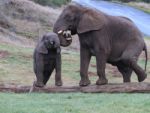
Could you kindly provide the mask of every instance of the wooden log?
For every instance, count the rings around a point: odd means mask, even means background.
[[[54,87],[56,86],[50,87],[39,88],[35,87],[33,88],[30,86],[13,86],[9,85],[11,86],[0,85],[0,92],[6,92],[23,93],[28,93],[32,88],[32,92],[47,93],[67,93],[74,92],[91,93],[150,93],[150,83],[112,83],[114,84],[100,85],[102,86],[92,85],[85,87],[74,86],[70,86],[64,87],[66,86],[58,87]]]
[[[45,88],[31,87],[31,88],[29,92],[38,92],[51,93],[67,93],[76,92],[80,92],[80,87],[76,86],[72,86],[68,87],[70,86],[66,87],[65,86],[61,87],[54,86],[52,87],[43,87]]]
[[[119,84],[111,84],[103,85],[99,86],[95,85],[87,87],[85,87],[81,88],[81,92],[88,93],[150,93],[150,83],[119,83],[121,84],[117,83]]]

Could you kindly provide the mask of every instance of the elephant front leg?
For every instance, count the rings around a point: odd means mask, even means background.
[[[55,81],[55,85],[58,86],[62,86],[63,83],[61,77],[61,54],[58,54],[56,60],[56,70]]]
[[[44,70],[42,69],[43,70],[40,69],[35,72],[36,76],[36,81],[33,82],[33,86],[40,87],[44,87],[44,83],[43,82],[44,76],[42,71]]]
[[[88,77],[88,69],[91,57],[90,53],[86,48],[82,48],[81,46],[80,51],[80,73],[81,79],[79,85],[82,86],[86,86],[90,84],[90,81]]]
[[[35,89],[38,88],[43,88],[44,86],[44,84],[37,79],[37,80],[33,82],[33,84],[30,89],[29,92],[29,93],[34,92]]]
[[[106,59],[106,56],[101,52],[100,51],[101,55],[96,55],[96,59],[97,69],[97,73],[99,77],[99,78],[96,83],[96,85],[103,85],[108,83],[108,81],[105,75]]]
[[[42,56],[38,57],[35,57],[35,53],[34,55],[34,66],[33,64],[34,68],[34,72],[36,76],[36,81],[33,82],[33,86],[40,87],[44,87],[44,82],[43,84],[44,76],[44,72],[43,74],[44,70],[44,63],[42,58],[44,58]],[[38,59],[37,60],[37,58],[38,58]]]
[[[40,87],[44,87],[43,78],[43,74],[41,73],[40,75],[39,73],[36,75],[37,79],[38,80],[34,81],[33,86]]]

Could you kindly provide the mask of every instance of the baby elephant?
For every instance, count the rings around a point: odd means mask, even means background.
[[[38,87],[42,87],[46,84],[50,77],[54,69],[56,70],[55,79],[55,85],[58,86],[62,86],[61,73],[61,55],[60,42],[58,37],[57,34],[53,33],[46,33],[48,34],[44,35],[37,45],[34,52],[34,71],[37,79],[34,83],[34,86]]]

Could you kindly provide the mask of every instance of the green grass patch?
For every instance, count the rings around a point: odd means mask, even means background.
[[[28,94],[1,93],[0,94],[0,113],[61,113],[117,113],[150,113],[150,94],[107,94],[103,93],[99,94],[85,94],[81,93],[51,94],[36,93]],[[0,59],[0,83],[6,84],[25,85],[32,85],[35,76],[33,72],[33,68],[32,63],[33,61],[32,56],[34,48],[21,47],[8,44],[4,44],[0,43],[0,51],[4,51],[8,54]],[[80,75],[79,71],[80,67],[80,60],[79,53],[70,51],[64,52],[63,50],[62,55],[62,73],[63,81],[65,86],[77,85],[80,79]],[[107,67],[106,72],[109,82],[122,82],[122,77],[116,77],[112,76],[115,70]],[[96,62],[94,57],[93,57],[90,64],[89,71],[96,74],[96,69],[95,64]],[[47,85],[47,86],[54,85],[54,72],[53,74]],[[139,64],[144,68],[145,60],[142,56],[139,60]],[[96,82],[97,76],[93,75],[89,77],[93,84]],[[135,74],[133,74],[132,80],[137,81]],[[150,72],[150,66],[148,61],[148,75]],[[147,81],[149,81],[150,79],[149,75]]]
[[[60,6],[65,4],[71,1],[72,0],[35,0],[33,1],[42,5],[56,6]]]
[[[134,2],[130,2],[126,4],[133,7],[134,7],[145,12],[145,13],[149,13],[150,15],[150,7],[145,7],[145,6],[140,4],[139,2],[139,4]]]
[[[149,41],[150,39],[150,37],[148,36],[147,36],[143,38],[147,41]]]
[[[8,44],[0,44],[0,49],[1,47],[0,51],[5,51],[9,54],[7,55],[2,58],[1,57],[0,64],[0,81],[1,83],[20,84],[26,84],[26,81],[30,81],[31,83],[31,81],[33,78],[32,73],[32,55],[33,49],[29,48],[20,47]],[[28,78],[32,78],[31,80]]]
[[[150,95],[148,94],[98,94],[85,94],[81,93],[57,94],[35,94],[37,93],[29,94],[20,94],[0,93],[0,112],[3,113],[61,113],[111,113],[149,113],[150,111]]]

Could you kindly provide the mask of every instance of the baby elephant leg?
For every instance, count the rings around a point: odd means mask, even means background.
[[[58,86],[62,86],[63,82],[62,84],[61,73],[61,56],[62,55],[58,54],[57,55],[55,66],[56,70],[55,81],[55,85]]]
[[[35,52],[34,57],[34,72],[36,76],[36,81],[34,81],[33,86],[39,87],[43,87],[44,86],[43,79],[44,75],[43,74],[44,68],[44,64],[42,58],[42,56],[38,56],[40,54],[36,54]],[[36,57],[37,55],[38,57]]]
[[[45,86],[48,81],[55,67],[55,63],[52,59],[48,64],[48,65],[45,66],[44,71],[43,82]]]
[[[55,85],[58,86],[62,86],[63,82],[62,84],[61,76],[58,74],[56,74],[55,77]]]
[[[36,76],[37,80],[35,82],[34,80],[33,86],[40,87],[44,87],[43,79],[44,77],[43,78],[43,73],[39,74],[41,73],[37,73]]]
[[[29,92],[30,93],[34,92],[37,88],[41,88],[45,86],[43,85],[38,85],[40,84],[36,81],[34,81],[33,84],[30,89]]]

